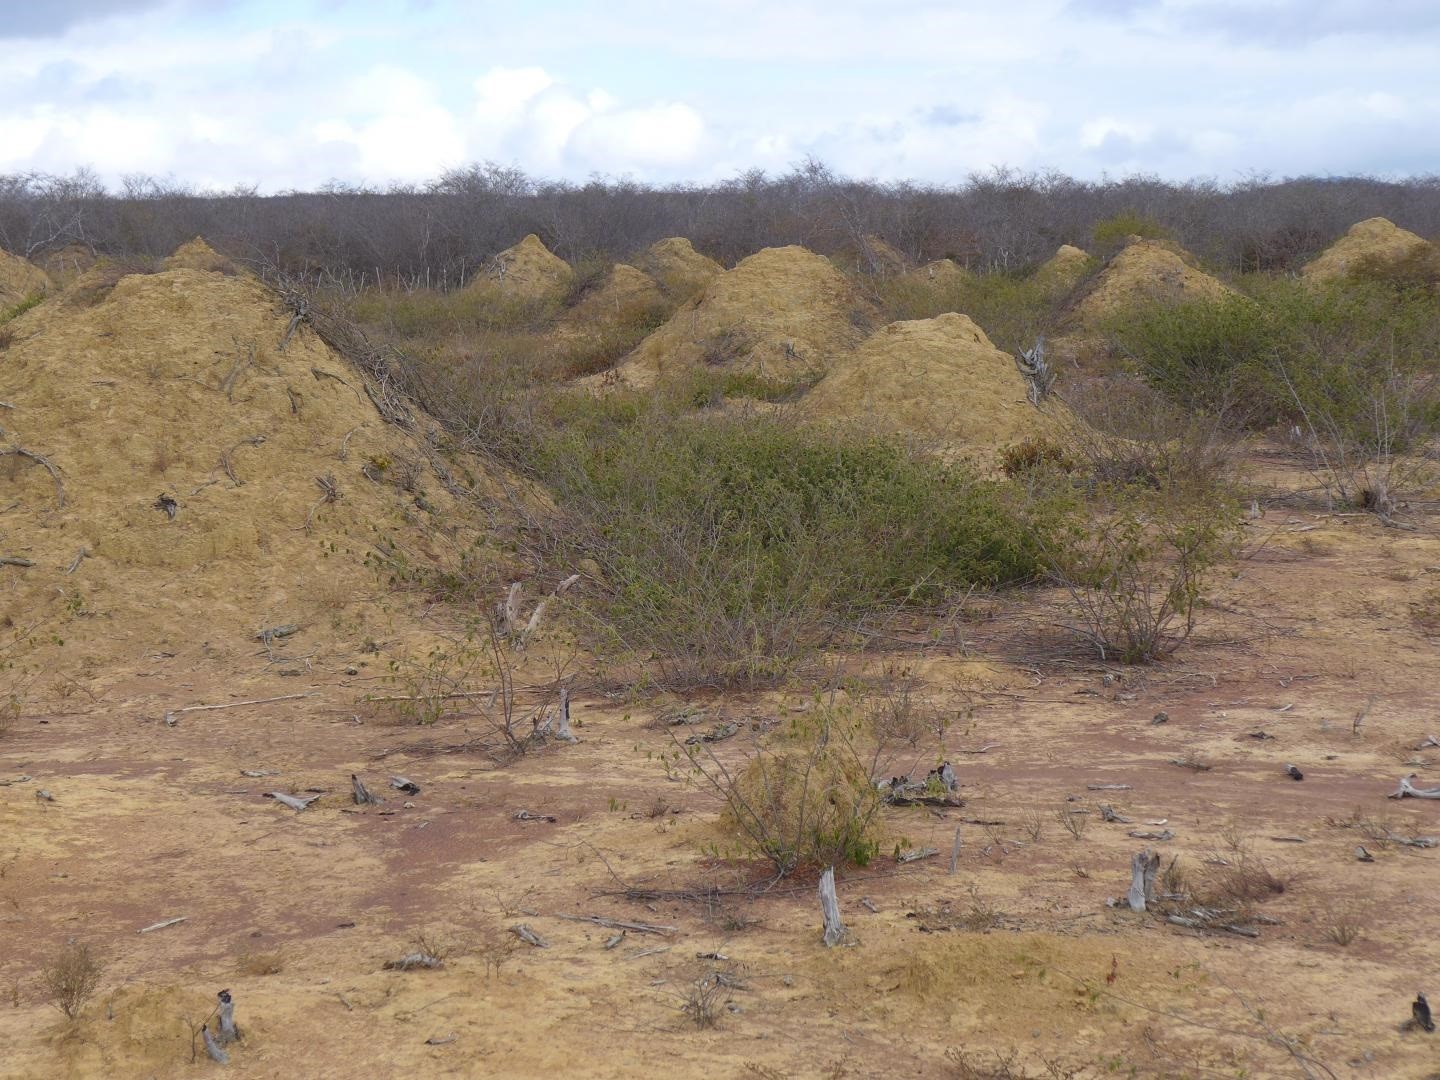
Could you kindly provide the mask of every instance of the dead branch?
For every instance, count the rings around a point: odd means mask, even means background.
[[[218,1044],[215,1037],[211,1035],[207,1025],[201,1028],[203,1042],[208,1055],[217,1063],[223,1065],[228,1065],[230,1060],[229,1056]]]
[[[84,559],[90,554],[88,548],[82,547],[74,559],[65,572],[67,576],[73,574],[79,567]]]
[[[527,924],[518,924],[512,928],[512,932],[522,941],[532,946],[540,948],[548,948],[550,944]]]
[[[304,810],[312,803],[320,798],[319,794],[302,797],[297,797],[281,792],[268,792],[264,797],[272,799],[298,812]]]
[[[0,566],[14,566],[22,568],[29,568],[35,565],[33,561],[25,558],[9,556],[0,557]]]
[[[242,1038],[241,1033],[235,1023],[233,1014],[234,1006],[232,995],[228,989],[224,989],[217,993],[218,1003],[217,1009],[218,1017],[218,1042],[222,1045],[238,1041]]]
[[[0,448],[0,457],[9,456],[20,456],[35,462],[45,468],[50,475],[56,487],[57,508],[63,509],[66,505],[66,495],[61,476],[61,470],[47,457],[17,445],[13,445],[9,447]]]
[[[443,959],[425,952],[421,951],[408,954],[394,961],[389,961],[384,964],[384,970],[408,971],[414,969],[435,969],[443,966]]]
[[[612,919],[605,917],[556,913],[554,917],[570,921],[587,922],[609,929],[620,930],[662,936],[669,936],[679,931],[675,926],[642,923]]]
[[[168,928],[186,921],[188,917],[184,916],[180,916],[161,921],[144,927],[136,932],[140,934],[144,934]]]
[[[195,711],[207,711],[228,709],[238,707],[300,699],[318,696],[318,691],[307,692],[259,699],[254,699],[215,705],[200,705],[186,707],[170,711],[165,714],[165,723],[169,726],[173,726],[178,722],[178,718],[181,714]]]
[[[1428,788],[1418,788],[1412,782],[1418,774],[1412,774],[1400,779],[1398,789],[1388,797],[1392,799],[1398,799],[1410,797],[1424,799],[1440,799],[1440,787]]]
[[[327,474],[313,478],[323,494],[321,498],[309,508],[305,522],[301,528],[307,533],[311,530],[315,513],[323,506],[340,500],[342,496],[338,488],[337,482],[333,474]]]

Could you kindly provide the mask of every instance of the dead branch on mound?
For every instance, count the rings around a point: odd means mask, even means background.
[[[1155,900],[1155,879],[1159,869],[1159,855],[1147,847],[1136,853],[1132,859],[1132,882],[1126,899],[1131,910],[1138,913],[1147,911],[1147,904]]]
[[[267,437],[261,434],[257,434],[241,441],[221,453],[218,465],[236,487],[243,486],[243,482],[236,473],[233,466],[232,455],[240,448],[246,446],[259,446],[267,442]]]
[[[678,928],[674,926],[626,921],[597,916],[576,915],[561,913],[556,913],[554,917],[570,921],[585,922],[607,928],[661,936],[669,936],[678,932]]]
[[[90,554],[88,548],[82,547],[73,560],[65,572],[67,576],[73,574],[79,567],[85,558]]]
[[[301,528],[307,533],[311,530],[315,514],[322,506],[339,501],[342,497],[334,475],[328,473],[323,476],[318,476],[314,478],[322,493],[321,498],[309,508],[305,522]]]
[[[229,1055],[220,1047],[215,1037],[210,1034],[208,1023],[201,1028],[201,1034],[207,1054],[217,1063],[221,1065],[228,1065],[230,1061]]]
[[[21,568],[30,568],[35,565],[33,561],[25,558],[14,556],[0,556],[0,566],[13,566]]]
[[[418,969],[436,969],[442,967],[444,962],[443,958],[424,951],[417,951],[403,956],[396,960],[386,962],[383,966],[385,970],[406,971]]]
[[[177,515],[179,507],[178,501],[167,493],[162,492],[151,505],[153,509],[159,510],[167,515],[167,519],[173,521]]]
[[[245,372],[254,364],[256,355],[256,345],[253,341],[245,344],[236,341],[236,345],[242,349],[242,354],[222,381],[219,388],[225,395],[229,402],[234,403],[234,392],[239,381]]]
[[[19,456],[35,462],[45,468],[50,475],[56,487],[57,508],[63,509],[67,503],[65,490],[61,476],[61,470],[48,458],[40,454],[17,445],[13,445],[8,447],[0,448],[0,457],[11,456]]]
[[[522,941],[534,947],[543,948],[548,948],[550,944],[527,924],[518,924],[512,928],[512,932]]]

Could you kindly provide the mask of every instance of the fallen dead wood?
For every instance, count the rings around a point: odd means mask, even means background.
[[[241,701],[215,705],[201,705],[185,707],[167,712],[163,720],[167,726],[173,726],[178,722],[178,718],[181,714],[198,711],[207,711],[228,709],[238,707],[314,697],[319,695],[318,691],[307,692],[266,698]]]
[[[1166,917],[1166,921],[1172,924],[1194,929],[1207,930],[1219,930],[1249,938],[1260,938],[1259,931],[1249,927],[1232,924],[1209,923],[1199,919],[1173,914]]]
[[[161,921],[144,927],[136,932],[140,934],[144,934],[164,929],[185,922],[188,917],[184,916],[180,916]]]
[[[1126,784],[1087,784],[1087,790],[1094,791],[1122,791],[1133,790],[1132,785]]]
[[[512,928],[512,932],[522,941],[534,947],[543,948],[548,948],[550,944],[527,924],[518,924]]]
[[[18,456],[36,462],[46,469],[55,484],[57,500],[57,508],[62,509],[67,505],[66,495],[59,468],[47,457],[17,445],[13,445],[8,447],[0,448],[0,457],[9,456]]]
[[[21,568],[30,568],[35,565],[33,561],[25,558],[14,556],[0,556],[0,566],[13,566]]]
[[[1412,782],[1418,774],[1411,774],[1400,779],[1398,789],[1388,797],[1392,799],[1398,799],[1410,797],[1422,799],[1435,799],[1440,800],[1440,787],[1426,788],[1416,787]]]
[[[239,1041],[242,1037],[240,1031],[235,1023],[233,1014],[234,1006],[232,995],[228,989],[224,989],[217,993],[218,1002],[217,1006],[218,1022],[218,1040],[221,1045]]]
[[[596,916],[579,915],[556,913],[554,917],[570,921],[585,922],[611,929],[663,936],[668,936],[678,932],[678,928],[673,926],[641,923]]]
[[[385,962],[384,970],[408,971],[418,969],[436,969],[443,966],[443,959],[422,951],[418,951],[403,956],[396,960]]]
[[[896,862],[903,864],[913,862],[936,856],[940,853],[937,848],[926,847],[899,852],[896,856]]]
[[[322,797],[318,794],[304,797],[297,797],[281,792],[266,792],[264,797],[272,799],[298,812],[304,810],[312,803]]]
[[[208,1055],[217,1063],[223,1065],[229,1064],[230,1059],[228,1054],[219,1046],[215,1038],[210,1032],[207,1024],[201,1028],[202,1040]]]

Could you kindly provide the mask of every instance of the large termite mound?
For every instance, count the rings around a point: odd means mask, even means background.
[[[1440,279],[1440,250],[1416,234],[1397,226],[1384,217],[1376,217],[1353,224],[1343,236],[1302,269],[1302,276],[1306,281],[1323,282],[1353,276],[1411,270],[1421,272],[1428,270],[1431,279]]]
[[[467,289],[489,298],[500,298],[530,304],[558,303],[566,296],[574,279],[574,272],[570,265],[547,249],[537,235],[527,234],[521,242],[501,252],[467,285]]]
[[[868,329],[873,315],[844,275],[828,260],[799,246],[763,249],[712,280],[700,296],[686,304],[627,357],[617,370],[621,382],[642,388],[672,376],[706,370],[749,374],[782,382],[817,378],[835,359],[855,346]]]
[[[1138,305],[1193,300],[1215,300],[1231,294],[1232,290],[1222,282],[1199,269],[1186,251],[1167,241],[1136,238],[1110,260],[1072,310],[1068,321],[1084,329],[1098,329],[1113,314]]]
[[[1045,419],[1028,400],[1026,383],[1012,356],[998,349],[968,316],[949,312],[930,319],[896,322],[883,327],[842,360],[799,402],[799,413],[815,420],[847,422],[884,434],[899,434],[946,456],[966,455],[989,463],[1000,448],[1041,430]]]
[[[472,545],[483,540],[460,483],[486,484],[485,474],[471,461],[443,462],[438,431],[422,414],[396,401],[335,352],[272,291],[249,274],[187,266],[219,258],[190,244],[162,272],[123,275],[103,290],[73,288],[15,319],[0,369],[0,474],[6,494],[0,513],[0,620],[6,634],[64,638],[67,656],[98,660],[199,642],[244,642],[273,625],[327,623],[361,597],[373,596],[398,551],[433,555],[437,536]]]
[[[35,296],[46,293],[51,288],[51,282],[47,274],[37,266],[0,248],[0,316],[4,315],[6,310]]]
[[[1059,247],[1055,253],[1035,270],[1034,278],[1056,292],[1062,292],[1074,287],[1086,276],[1091,266],[1091,258],[1084,250],[1068,244]]]
[[[636,266],[653,278],[668,295],[677,300],[686,300],[696,295],[725,270],[720,263],[696,250],[687,238],[673,237],[660,240],[653,244],[634,260]]]

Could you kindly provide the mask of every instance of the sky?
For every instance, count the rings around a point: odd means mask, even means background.
[[[204,188],[314,189],[331,181],[379,186],[421,182],[466,163],[490,161],[549,178],[581,181],[598,174],[655,183],[718,181],[756,167],[777,174],[812,156],[851,177],[950,183],[993,168],[1054,169],[1086,179],[1142,173],[1173,179],[1365,174],[1399,176],[1440,173],[1440,0],[693,0],[683,3],[625,0],[0,0],[0,174],[91,167],[110,185],[143,174]]]

